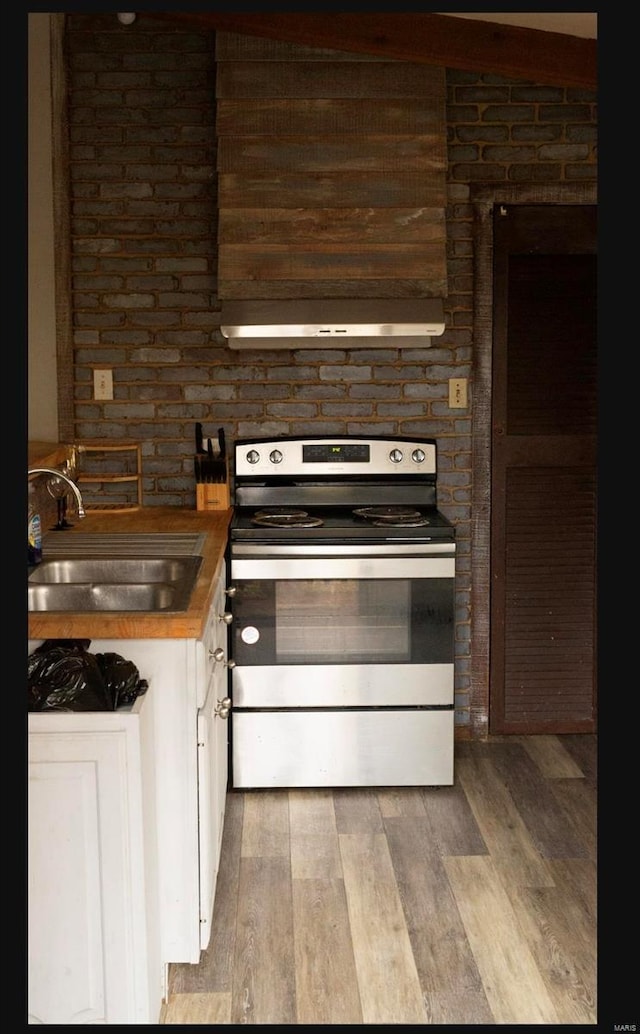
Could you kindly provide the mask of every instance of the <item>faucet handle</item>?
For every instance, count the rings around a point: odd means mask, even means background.
[[[46,487],[49,494],[55,499],[61,499],[66,496],[70,489],[68,482],[61,477],[52,477],[47,480]],[[62,473],[67,477],[66,471],[63,469]]]

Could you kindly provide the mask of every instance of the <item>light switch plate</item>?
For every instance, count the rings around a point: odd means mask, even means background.
[[[97,400],[113,400],[113,377],[111,369],[94,369],[94,398]]]
[[[467,394],[468,396],[467,388],[468,382],[467,378],[451,378],[449,381],[449,408],[467,408],[468,401]]]

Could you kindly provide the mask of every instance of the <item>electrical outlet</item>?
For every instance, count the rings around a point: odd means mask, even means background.
[[[467,378],[451,378],[449,381],[449,408],[467,408],[468,401],[467,398],[467,386],[468,382]]]
[[[112,370],[108,369],[94,369],[94,398],[97,400],[113,400],[113,379]]]

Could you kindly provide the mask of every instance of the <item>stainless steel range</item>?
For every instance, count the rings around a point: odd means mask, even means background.
[[[233,788],[441,785],[453,783],[454,627],[455,529],[438,510],[436,442],[429,439],[338,436],[239,440],[235,444],[235,511],[230,530],[230,593],[232,609],[232,669],[231,779]]]

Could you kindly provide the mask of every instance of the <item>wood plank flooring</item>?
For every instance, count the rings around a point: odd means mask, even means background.
[[[164,1004],[160,1024],[596,1024],[596,840],[597,740],[595,736],[492,737],[489,741],[456,743],[455,786],[434,788],[229,791],[211,940],[198,965],[170,965],[168,1002]]]

